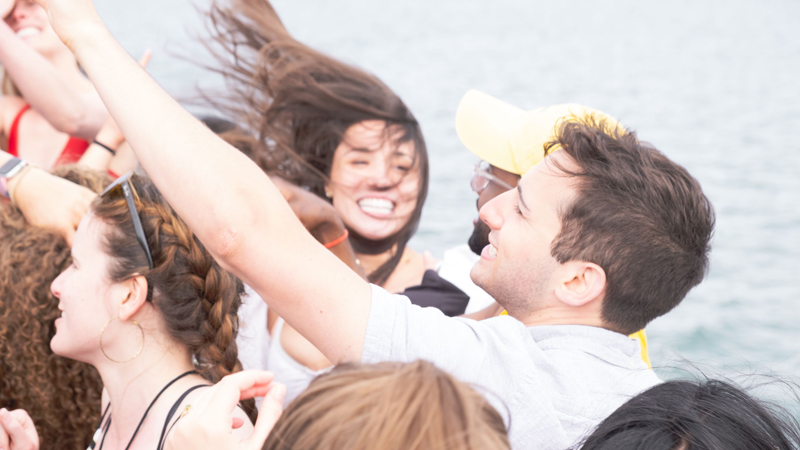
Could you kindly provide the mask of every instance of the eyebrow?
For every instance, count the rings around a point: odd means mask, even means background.
[[[522,192],[521,187],[519,184],[517,187],[519,198],[519,200],[522,205],[526,210],[530,210],[524,200]]]

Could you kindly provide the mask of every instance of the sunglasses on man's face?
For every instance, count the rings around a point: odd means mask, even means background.
[[[487,187],[490,182],[494,183],[507,191],[515,188],[491,173],[491,166],[488,162],[481,160],[475,165],[471,182],[471,187],[473,191],[479,194]]]
[[[135,205],[133,189],[130,179],[135,172],[131,171],[119,178],[107,187],[99,196],[104,198],[112,193],[121,192],[126,201],[130,213],[132,218],[133,225],[137,240],[144,251],[147,257],[149,269],[153,269],[154,265],[152,257],[146,237],[143,230],[142,222]]]

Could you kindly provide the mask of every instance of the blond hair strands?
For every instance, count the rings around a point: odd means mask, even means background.
[[[393,450],[495,450],[510,448],[506,430],[501,416],[478,392],[428,362],[419,361],[411,363],[383,363],[371,365],[342,365],[314,380],[306,391],[289,405],[265,442],[262,450],[365,450],[370,449]]]
[[[109,268],[109,278],[116,283],[137,274],[143,275],[148,283],[148,300],[160,311],[170,335],[175,341],[186,346],[196,361],[197,371],[213,384],[225,376],[242,370],[235,339],[239,325],[237,314],[244,288],[240,280],[220,267],[203,245],[167,202],[151,181],[143,176],[133,175],[130,179],[136,205],[153,259],[154,269],[150,270],[145,254],[139,246],[130,244],[136,240],[132,220],[125,199],[121,196],[106,195],[95,200],[90,211],[108,226],[103,241],[105,252],[116,260]],[[254,402],[245,402],[246,409],[253,419],[256,413]]]

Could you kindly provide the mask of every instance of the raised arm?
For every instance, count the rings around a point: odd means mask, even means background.
[[[16,205],[20,210],[27,221],[34,226],[53,229],[59,233],[71,244],[76,229],[82,218],[88,209],[96,194],[88,189],[34,167],[29,168],[14,175],[11,179],[1,180],[7,183],[6,187],[13,196]],[[0,166],[11,160],[12,156],[0,150]]]
[[[23,42],[4,21],[0,20],[0,63],[9,74],[27,102],[55,128],[64,133],[88,139],[93,138],[101,127],[107,115],[105,108],[95,92],[90,89],[85,92],[76,92],[60,72],[41,55]]]
[[[247,157],[223,141],[185,110],[153,81],[114,39],[99,18],[90,0],[36,0],[47,9],[54,29],[75,54],[136,154],[141,164],[170,203],[219,262],[256,290],[280,316],[307,338],[334,363],[360,360],[371,301],[371,292],[368,284],[317,242],[304,228],[269,178]]]

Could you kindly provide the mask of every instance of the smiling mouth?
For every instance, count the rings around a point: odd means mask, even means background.
[[[369,215],[383,218],[391,215],[395,207],[395,203],[387,199],[377,198],[365,198],[357,202],[363,212]]]
[[[16,33],[18,37],[23,38],[34,36],[41,34],[41,30],[37,28],[33,27],[26,27],[21,29]]]

